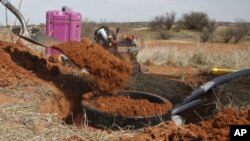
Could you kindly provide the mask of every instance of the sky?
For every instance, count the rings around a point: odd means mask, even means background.
[[[230,22],[234,22],[239,19],[250,22],[250,0],[22,0],[22,4],[20,10],[26,20],[29,19],[29,24],[38,24],[46,22],[46,11],[51,10],[60,10],[62,6],[70,6],[73,10],[81,13],[83,18],[88,20],[100,22],[100,21],[115,22],[133,22],[148,21],[152,20],[154,16],[165,14],[166,12],[170,12],[175,11],[177,18],[180,18],[182,14],[187,13],[193,11],[197,11],[206,12],[210,18],[219,21]],[[0,25],[6,25],[5,7],[0,4]],[[8,24],[14,24],[15,18],[12,13],[8,11]],[[14,6],[18,7],[21,0],[9,0]]]

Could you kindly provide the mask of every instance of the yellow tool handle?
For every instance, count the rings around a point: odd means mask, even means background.
[[[239,70],[229,69],[223,69],[217,68],[213,68],[211,72],[212,74],[217,75],[221,75],[234,72],[237,72]]]

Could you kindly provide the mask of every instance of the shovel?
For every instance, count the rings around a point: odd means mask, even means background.
[[[17,17],[21,24],[21,28],[13,29],[12,32],[25,40],[26,40],[32,43],[45,47],[51,47],[52,45],[60,43],[61,42],[56,39],[51,37],[41,32],[40,31],[31,35],[29,33],[26,22],[23,16],[19,11],[19,10],[14,7],[9,1],[10,0],[0,0],[1,3],[7,8]]]

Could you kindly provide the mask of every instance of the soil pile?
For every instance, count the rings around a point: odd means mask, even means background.
[[[243,109],[239,111],[237,111],[233,109],[227,109],[222,112],[219,112],[214,118],[207,121],[201,122],[200,125],[201,128],[206,131],[208,138],[206,139],[211,140],[229,140],[229,126],[232,125],[249,125],[250,123],[250,119],[249,114],[250,108],[246,109]]]
[[[111,113],[115,115],[117,114],[123,116],[144,116],[161,115],[165,114],[172,106],[172,105],[169,101],[165,101],[165,103],[153,103],[146,99],[133,99],[128,96],[123,96],[119,95],[121,96],[100,96],[96,98],[92,99],[94,100],[84,101],[83,105],[84,104],[87,105],[91,105],[96,107],[98,109],[103,112]]]
[[[1,94],[7,95],[9,91],[12,97],[25,98],[18,101],[27,100],[29,102],[31,98],[37,104],[40,109],[40,112],[45,113],[57,113],[59,118],[62,119],[66,118],[70,112],[76,109],[80,109],[81,100],[80,98],[82,93],[89,90],[87,83],[83,78],[75,77],[70,74],[74,73],[72,68],[67,67],[63,66],[60,62],[56,61],[52,62],[49,59],[43,58],[36,52],[20,43],[12,43],[4,42],[0,41],[0,87],[3,91]],[[24,95],[13,93],[9,87],[13,87],[12,89],[18,88],[26,93]],[[44,93],[33,92],[38,86]],[[17,101],[16,99],[10,100],[7,96],[8,102],[13,101]],[[0,97],[2,98],[6,99],[6,97]]]
[[[17,42],[16,44],[4,42],[0,42],[0,45],[3,49],[0,50],[1,54],[0,58],[1,62],[0,67],[1,71],[5,71],[4,70],[13,72],[16,75],[9,75],[12,77],[16,76],[17,77],[28,78],[33,80],[37,80],[37,78],[34,78],[36,70],[37,71],[47,73],[47,77],[51,76],[52,75],[59,74],[59,70],[61,72],[67,72],[71,69],[63,67],[60,63],[60,62],[53,60],[52,62],[51,59],[46,60],[46,59],[41,57],[38,53],[31,49],[30,49],[22,44],[23,43]],[[31,70],[33,71],[28,71],[26,70]]]
[[[131,67],[128,62],[120,60],[120,59],[114,56],[104,49],[104,48],[97,44],[91,44],[89,40],[85,39],[83,39],[80,43],[75,41],[72,41],[60,44],[59,44],[52,47],[60,50],[68,57],[69,57],[72,62],[78,66],[78,67],[87,69],[88,72],[93,76],[88,79],[90,79],[93,85],[93,87],[101,91],[111,91],[116,89],[120,89],[126,86],[127,85],[131,70]]]
[[[249,125],[250,123],[250,119],[249,114],[250,108],[245,108],[247,109],[242,109],[239,111],[231,109],[225,109],[224,111],[217,113],[217,115],[212,119],[198,123],[199,124],[190,124],[182,126],[176,126],[175,123],[171,122],[167,122],[158,126],[159,127],[148,128],[142,133],[132,138],[122,138],[121,140],[125,141],[144,140],[152,140],[156,141],[161,140],[171,140],[175,141],[180,140],[198,140],[202,141],[211,140],[217,140],[224,141],[229,140],[229,126],[232,125]]]
[[[24,69],[23,68],[18,66],[17,64],[13,62],[10,55],[5,52],[6,51],[12,54],[13,54],[18,51],[24,53],[22,54],[27,56],[28,52],[31,52],[35,54],[35,53],[31,51],[27,48],[28,49],[23,49],[21,45],[4,42],[0,41],[0,46],[4,48],[4,50],[2,49],[0,49],[0,62],[1,60],[0,67],[0,72],[1,70],[0,76],[1,80],[0,81],[0,86],[2,87],[6,87],[10,85],[16,81],[22,78],[31,78],[32,76],[32,74],[28,72]],[[21,61],[20,63],[24,64],[24,67],[28,69],[34,66],[29,62],[31,62],[39,58],[37,57],[38,58],[33,57],[35,58],[29,58],[32,60],[28,60],[21,58],[17,58]]]

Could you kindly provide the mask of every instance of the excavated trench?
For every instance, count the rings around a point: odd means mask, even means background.
[[[5,59],[5,65],[12,66],[8,68],[17,72],[15,77],[19,77],[21,79],[28,79],[36,81],[42,80],[42,82],[48,83],[51,88],[55,87],[61,91],[61,93],[54,93],[53,95],[46,98],[50,101],[41,102],[40,106],[41,112],[48,113],[58,113],[59,117],[69,124],[81,125],[83,121],[82,100],[87,97],[84,94],[94,90],[100,92],[94,100],[89,101],[90,104],[96,107],[103,112],[108,112],[125,116],[141,116],[160,115],[171,108],[171,103],[167,102],[162,104],[154,103],[144,99],[137,99],[135,100],[127,96],[108,96],[108,93],[118,89],[124,89],[127,85],[131,69],[130,64],[115,57],[98,45],[92,44],[86,39],[82,39],[81,43],[77,42],[69,42],[53,46],[55,48],[59,49],[66,54],[77,67],[65,67],[53,56],[47,59],[43,58],[38,54],[32,50],[26,47],[21,43],[14,44],[1,42],[1,45],[5,53],[9,54],[9,58]],[[88,75],[79,73],[76,75],[74,74],[75,70],[79,70],[79,68],[85,68],[89,73]],[[4,56],[2,56],[1,60],[4,60]]]
[[[165,113],[170,109],[172,105],[169,101],[162,103],[155,103],[143,98],[135,99],[128,96],[111,95],[112,91],[124,89],[128,84],[129,77],[131,76],[131,66],[129,62],[120,59],[112,55],[106,50],[102,47],[97,44],[91,44],[88,39],[83,39],[80,43],[72,41],[72,42],[63,43],[58,45],[54,45],[53,48],[59,49],[61,51],[70,58],[70,60],[80,68],[85,68],[90,74],[87,79],[91,82],[91,85],[94,90],[98,92],[98,94],[93,93],[87,95],[82,95],[82,97],[89,97],[89,95],[94,95],[93,98],[87,100],[83,98],[84,102],[81,104],[86,104],[93,106],[103,113],[110,113],[115,115],[128,116],[142,116],[161,115]]]

